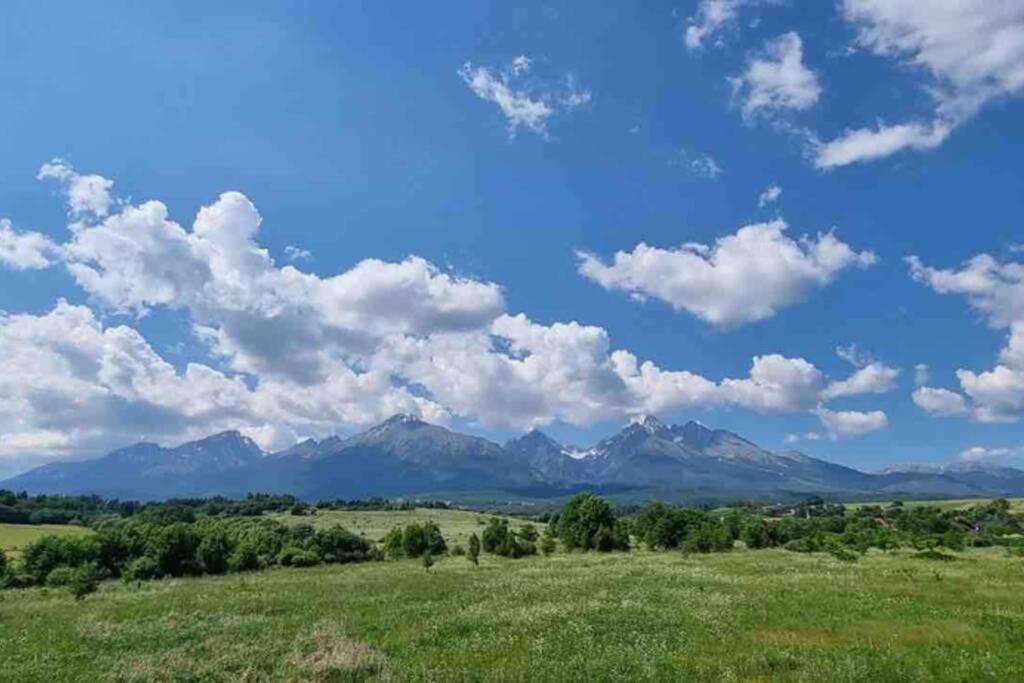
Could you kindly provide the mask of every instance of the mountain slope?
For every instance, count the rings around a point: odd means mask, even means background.
[[[143,442],[94,460],[49,464],[0,483],[0,488],[46,493],[92,493],[110,497],[143,499],[211,495],[241,496],[250,491],[291,493],[304,498],[423,497],[467,498],[484,491],[501,498],[501,491],[521,497],[553,497],[583,488],[630,492],[634,498],[655,497],[696,501],[790,498],[816,494],[834,498],[890,498],[1024,495],[1024,471],[973,463],[936,467],[905,467],[869,474],[793,451],[774,453],[730,431],[709,428],[697,422],[668,426],[651,416],[639,419],[587,450],[569,449],[536,429],[501,446],[484,438],[457,433],[408,415],[397,415],[364,432],[347,438],[308,439],[278,453],[266,454],[239,432],[226,432],[170,449]]]
[[[227,431],[173,448],[164,448],[152,443],[141,443],[115,451],[99,459],[65,463],[51,463],[5,481],[1,485],[12,489],[46,493],[93,494],[116,498],[156,498],[242,494],[246,492],[248,475],[261,461],[264,454],[254,442],[236,431]]]

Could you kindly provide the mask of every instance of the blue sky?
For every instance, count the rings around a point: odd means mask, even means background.
[[[1016,463],[1024,441],[1024,258],[1018,250],[1024,209],[1018,143],[1024,130],[1024,12],[1018,2],[708,0],[676,3],[448,3],[443,7],[379,3],[112,3],[8,4],[0,35],[0,266],[0,476],[48,459],[96,454],[144,437],[170,443],[219,429],[239,428],[270,448],[300,437],[353,432],[399,409],[502,440],[534,425],[570,443],[588,443],[644,412],[730,428],[772,449],[794,448],[867,470],[896,462],[948,462],[961,454]]]

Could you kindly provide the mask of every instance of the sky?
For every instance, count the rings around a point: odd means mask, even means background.
[[[0,478],[51,460],[91,457],[143,439],[169,444],[236,428],[271,450],[303,438],[355,433],[399,411],[500,441],[537,427],[568,444],[587,445],[643,414],[730,429],[772,450],[794,449],[868,471],[896,463],[946,463],[961,459],[1024,464],[1024,188],[1019,155],[1024,132],[1024,9],[1019,0],[704,0],[672,3],[322,2],[41,3],[13,1],[0,23]]]

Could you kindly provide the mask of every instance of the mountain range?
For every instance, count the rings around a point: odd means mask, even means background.
[[[347,438],[308,439],[280,452],[268,453],[235,430],[170,448],[142,442],[96,459],[48,464],[1,482],[0,488],[50,494],[93,494],[122,499],[161,499],[175,497],[242,496],[251,491],[290,493],[305,499],[385,497],[426,498],[484,502],[555,499],[585,488],[632,501],[653,498],[691,502],[720,502],[744,500],[792,500],[815,494],[839,500],[1024,495],[1024,470],[968,462],[942,467],[905,466],[870,474],[793,451],[774,453],[730,431],[709,428],[697,422],[668,426],[650,415],[634,421],[618,433],[587,449],[568,448],[536,429],[503,445],[482,438],[458,433],[408,415],[396,415],[366,431]]]

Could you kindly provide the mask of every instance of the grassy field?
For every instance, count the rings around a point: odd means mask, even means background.
[[[953,510],[964,509],[988,503],[995,499],[938,499],[934,500],[907,500],[902,503],[907,507],[933,506],[943,510]],[[1008,498],[1011,511],[1016,514],[1024,513],[1024,498]],[[892,501],[885,502],[868,502],[848,503],[846,507],[852,510],[868,505],[875,505],[888,506]]]
[[[150,582],[137,587],[111,582],[78,604],[63,590],[33,589],[0,593],[0,678],[15,681],[299,681],[372,680],[458,681],[489,680],[675,680],[912,681],[1019,680],[1024,667],[1024,561],[995,548],[962,553],[957,561],[936,562],[873,552],[857,563],[772,550],[685,557],[679,553],[567,554],[510,561],[486,555],[477,569],[463,558],[444,558],[428,574],[417,561],[274,570],[256,574]]]
[[[310,524],[317,528],[339,524],[357,533],[374,542],[380,541],[388,531],[397,526],[403,526],[410,523],[431,520],[438,524],[450,546],[457,543],[465,547],[471,534],[476,532],[479,536],[488,519],[494,515],[456,510],[418,508],[413,510],[379,511],[332,510],[320,511],[314,516],[295,516],[285,513],[271,515],[272,518],[287,524]],[[516,527],[524,523],[524,520],[509,518],[511,524]],[[542,525],[538,525],[538,532]]]
[[[19,553],[20,549],[29,543],[43,536],[50,535],[79,535],[92,533],[90,529],[78,526],[56,525],[28,525],[0,524],[0,550],[4,551],[9,557],[13,557]]]

